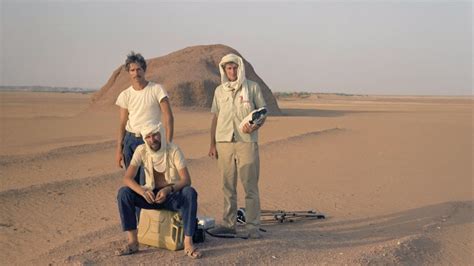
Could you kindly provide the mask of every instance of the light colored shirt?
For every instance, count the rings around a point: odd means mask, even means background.
[[[120,93],[115,104],[128,110],[129,115],[125,130],[134,133],[140,133],[141,127],[147,124],[158,124],[161,120],[161,114],[160,103],[163,98],[168,97],[166,92],[161,85],[150,81],[144,89],[140,90],[136,90],[131,86]]]
[[[164,176],[167,183],[177,183],[180,179],[178,171],[186,167],[186,161],[184,156],[182,152],[178,146],[172,143],[167,143],[167,165]],[[145,175],[145,180],[154,180],[153,169],[153,165],[150,160],[147,159],[147,150],[144,144],[137,146],[135,151],[131,160],[130,165],[134,165],[138,168],[139,166],[143,166]],[[145,185],[146,188],[155,189],[154,184],[148,183],[148,181]]]
[[[211,112],[217,115],[216,137],[216,142],[228,142],[232,141],[233,135],[236,142],[258,142],[258,130],[254,131],[250,134],[244,133],[240,130],[239,126],[242,120],[253,110],[266,106],[259,84],[250,80],[246,80],[248,88],[250,104],[244,104],[240,95],[241,88],[235,90],[231,90],[227,87],[221,85],[216,88],[211,109]]]

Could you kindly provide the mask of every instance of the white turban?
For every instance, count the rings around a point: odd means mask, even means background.
[[[250,106],[249,97],[248,86],[246,80],[245,69],[244,64],[242,58],[234,54],[226,54],[221,60],[219,64],[219,68],[221,76],[221,82],[226,90],[236,90],[242,86],[241,95],[242,103],[247,106]],[[238,65],[237,81],[229,81],[225,72],[225,65],[228,63],[234,63]]]
[[[166,169],[167,165],[167,153],[166,151],[167,147],[165,131],[163,126],[161,122],[157,124],[150,124],[143,126],[140,132],[145,143],[147,153],[146,160],[152,163],[153,167],[157,172],[164,173]],[[155,152],[147,143],[145,138],[151,134],[157,133],[158,131],[161,136],[161,146],[159,150]],[[151,183],[154,183],[154,180],[150,180]],[[149,180],[146,180],[147,184]],[[150,177],[153,178],[153,176]]]

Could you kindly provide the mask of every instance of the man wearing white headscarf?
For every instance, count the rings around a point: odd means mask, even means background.
[[[209,156],[217,160],[221,176],[223,180],[224,208],[222,225],[210,230],[215,234],[236,234],[237,206],[237,177],[241,180],[245,193],[246,222],[247,238],[261,238],[259,230],[260,222],[260,206],[258,185],[259,175],[258,130],[263,125],[264,119],[261,125],[246,123],[240,128],[241,123],[252,111],[266,106],[260,87],[256,82],[246,79],[244,63],[241,57],[234,54],[225,55],[219,64],[219,68],[221,76],[221,83],[215,90],[211,111],[213,115],[211,126],[211,142]]]
[[[198,258],[202,255],[193,245],[192,237],[195,231],[197,207],[197,193],[191,186],[191,179],[186,164],[184,156],[178,146],[172,143],[167,143],[165,131],[161,123],[144,125],[141,130],[141,134],[145,143],[137,147],[131,160],[130,165],[125,174],[124,179],[125,186],[119,190],[117,198],[121,221],[123,230],[127,232],[128,238],[128,243],[124,248],[117,251],[117,255],[128,255],[138,251],[137,227],[137,220],[135,214],[135,207],[147,209],[165,209],[179,212],[183,220],[184,232],[184,248],[187,255],[193,258]],[[134,179],[139,167],[143,167],[145,175],[145,185],[141,186]]]

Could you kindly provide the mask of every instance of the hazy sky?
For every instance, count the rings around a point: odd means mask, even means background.
[[[1,26],[0,85],[36,85],[99,88],[104,85],[112,73],[124,60],[129,50],[140,52],[147,58],[158,57],[189,46],[220,43],[236,48],[253,66],[257,73],[273,91],[306,91],[375,94],[472,95],[472,18],[473,10],[471,1],[342,1],[278,2],[267,1],[213,2],[89,1],[22,1],[0,0]]]

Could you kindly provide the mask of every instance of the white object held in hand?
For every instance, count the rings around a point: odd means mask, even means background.
[[[248,115],[243,119],[239,126],[241,131],[243,132],[243,128],[245,124],[249,123],[251,125],[255,124],[259,126],[263,123],[264,118],[265,118],[267,113],[267,109],[264,107],[254,110]]]

